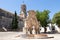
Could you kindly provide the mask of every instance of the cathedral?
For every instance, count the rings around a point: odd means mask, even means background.
[[[11,26],[13,16],[14,18],[14,13],[12,13],[1,8],[0,9],[0,31],[5,31],[6,28],[7,31],[11,31]],[[27,15],[26,10],[26,5],[24,4],[22,4],[21,7],[20,15],[18,15],[18,22],[19,20],[18,25],[18,29],[21,30],[22,30],[22,29],[24,26],[24,19],[25,19]]]

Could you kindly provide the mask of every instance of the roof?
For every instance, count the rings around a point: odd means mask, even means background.
[[[13,12],[8,11],[4,9],[0,8],[0,12],[7,13],[13,14]]]

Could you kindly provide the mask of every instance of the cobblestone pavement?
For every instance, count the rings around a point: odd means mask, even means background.
[[[19,36],[17,36],[23,34],[23,32],[0,32],[0,40],[60,40],[60,34],[46,34],[49,36],[54,36],[54,38],[42,39],[29,39],[23,38]]]

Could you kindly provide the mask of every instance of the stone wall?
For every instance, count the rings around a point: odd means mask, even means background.
[[[0,31],[4,31],[3,28],[4,26],[9,32],[11,28],[12,19],[14,16],[14,14],[10,12],[6,11],[2,9],[0,9]],[[18,24],[20,31],[24,25],[23,26],[23,21],[18,15],[18,20],[19,22]]]

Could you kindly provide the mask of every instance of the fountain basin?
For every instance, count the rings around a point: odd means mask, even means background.
[[[42,39],[51,38],[55,38],[53,37],[48,37],[48,35],[46,34],[29,34],[28,33],[27,38],[28,38],[32,39],[30,38],[38,39]]]

